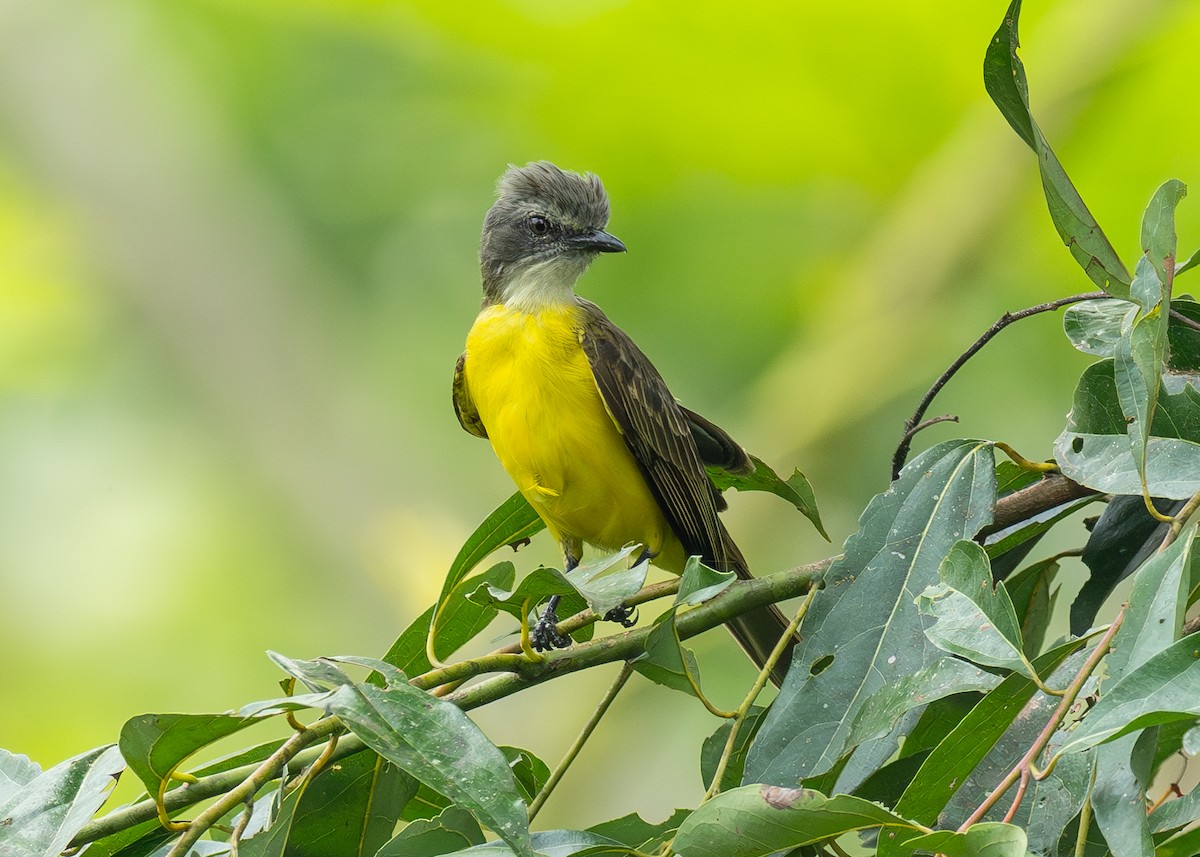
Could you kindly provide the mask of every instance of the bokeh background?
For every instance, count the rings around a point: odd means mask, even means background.
[[[580,284],[655,360],[677,395],[785,472],[799,465],[811,478],[836,547],[886,479],[903,420],[932,378],[1001,312],[1091,288],[1060,244],[1045,212],[1034,160],[985,98],[979,68],[1004,2],[717,3],[521,0],[499,3],[180,0],[0,0],[0,745],[48,764],[115,738],[125,717],[148,711],[216,711],[276,694],[279,674],[262,653],[378,655],[432,599],[461,540],[512,488],[486,444],[460,431],[449,403],[450,373],[478,304],[477,231],[504,166],[543,158],[603,176],[613,201],[612,228],[631,252],[602,259]],[[1119,253],[1134,259],[1141,208],[1163,178],[1200,182],[1200,121],[1188,102],[1200,77],[1200,6],[1187,0],[1030,0],[1021,23],[1035,113]],[[718,725],[698,704],[638,680],[631,684],[538,823],[580,826],[639,809],[654,819],[701,796],[696,747]],[[1055,316],[1041,316],[1006,332],[957,378],[933,409],[963,418],[921,436],[918,448],[956,433],[1004,439],[1032,457],[1048,456],[1085,358],[1069,349]],[[477,714],[494,740],[527,745],[554,764],[612,673],[560,680]],[[770,496],[733,496],[728,521],[756,569],[768,570],[834,553],[795,512]],[[722,633],[697,642],[713,696],[732,705],[751,670]],[[1180,208],[1181,251],[1200,241],[1196,203]],[[525,569],[556,556],[545,535],[514,559]]]

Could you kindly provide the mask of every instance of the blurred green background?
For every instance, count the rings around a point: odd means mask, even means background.
[[[714,419],[783,472],[799,465],[814,482],[829,531],[839,545],[869,498],[884,487],[902,422],[934,376],[1001,312],[1091,288],[1058,241],[1044,209],[1034,160],[987,101],[979,75],[983,52],[1004,11],[1004,2],[708,3],[524,0],[500,3],[177,0],[0,0],[0,745],[47,764],[115,738],[125,717],[147,711],[218,711],[275,695],[280,674],[262,655],[379,654],[432,599],[461,540],[513,488],[486,444],[460,431],[449,403],[450,373],[479,302],[476,240],[503,167],[541,158],[602,175],[614,203],[611,227],[631,252],[601,259],[580,287],[636,338],[684,402]],[[1199,119],[1186,106],[1200,74],[1200,6],[1186,0],[1031,0],[1021,21],[1035,114],[1123,258],[1134,259],[1141,208],[1161,179],[1200,180]],[[639,809],[654,817],[701,797],[696,747],[718,723],[697,704],[636,679],[541,816],[539,826],[584,825]],[[1056,317],[1041,316],[1005,333],[958,377],[932,410],[963,417],[920,436],[918,447],[958,434],[1005,439],[1031,457],[1048,456],[1085,359],[1068,348]],[[490,736],[558,759],[613,671],[558,681],[477,714]],[[778,499],[734,495],[727,521],[756,569],[769,570],[834,552]],[[715,698],[732,706],[751,669],[723,634],[697,642]],[[1180,208],[1181,251],[1200,241],[1196,203]],[[522,570],[556,557],[545,535],[515,557]]]

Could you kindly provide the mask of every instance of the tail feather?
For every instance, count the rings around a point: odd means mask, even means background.
[[[741,615],[729,621],[726,626],[737,642],[760,669],[765,665],[790,623],[776,605],[771,604]],[[746,560],[728,532],[722,527],[721,560],[713,557],[704,558],[706,563],[711,562],[717,570],[735,572],[740,580],[752,579]],[[781,686],[791,663],[792,653],[798,638],[792,634],[792,638],[771,671],[771,679],[777,686]]]

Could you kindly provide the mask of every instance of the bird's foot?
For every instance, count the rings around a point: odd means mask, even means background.
[[[607,621],[617,622],[626,628],[633,627],[637,621],[637,613],[636,608],[631,608],[621,605],[607,612],[603,618]]]
[[[540,652],[551,651],[556,648],[567,648],[571,643],[570,637],[559,633],[556,627],[558,620],[555,606],[547,605],[547,607],[533,628],[530,633],[530,642],[534,650]]]

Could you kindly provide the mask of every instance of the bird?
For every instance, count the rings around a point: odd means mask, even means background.
[[[567,572],[579,564],[585,544],[612,552],[634,542],[643,546],[639,559],[679,575],[692,554],[712,568],[751,577],[746,560],[718,515],[727,505],[708,477],[706,465],[741,475],[754,471],[754,461],[722,428],[678,403],[653,363],[596,304],[575,294],[576,282],[599,254],[627,252],[624,243],[607,231],[611,204],[598,176],[564,170],[545,160],[508,168],[499,180],[496,200],[484,218],[479,251],[483,300],[453,374],[453,404],[460,424],[470,434],[489,440],[500,462],[560,546]],[[735,618],[728,625],[735,638],[761,668],[789,624],[773,604]],[[532,646],[542,651],[570,643],[555,630],[557,598],[551,598],[531,635]],[[786,673],[788,650],[772,672],[777,684]],[[610,617],[629,626],[629,612],[620,610]]]

